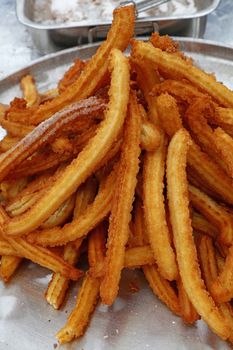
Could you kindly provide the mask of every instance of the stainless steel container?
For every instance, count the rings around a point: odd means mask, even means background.
[[[41,53],[44,54],[56,51],[66,47],[87,43],[91,43],[95,41],[101,40],[105,37],[110,25],[110,21],[95,21],[89,20],[84,23],[80,22],[69,24],[70,23],[60,24],[46,24],[37,23],[34,19],[34,6],[35,0],[16,0],[16,10],[17,16],[20,22],[29,28],[36,46]],[[189,36],[197,38],[202,36],[204,32],[207,15],[217,8],[221,0],[194,0],[196,10],[193,14],[173,15],[173,16],[166,14],[161,17],[146,17],[137,19],[135,34],[138,35],[145,35],[154,31],[158,31],[162,34]]]

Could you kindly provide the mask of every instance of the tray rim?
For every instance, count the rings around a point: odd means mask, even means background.
[[[105,21],[99,22],[101,21],[96,21],[88,23],[83,24],[78,22],[74,22],[70,24],[41,24],[36,22],[32,20],[27,17],[24,10],[25,6],[27,0],[15,0],[16,15],[19,22],[28,27],[32,29],[45,30],[54,30],[77,29],[90,28],[102,26],[110,26],[111,20]],[[137,23],[146,24],[144,23],[159,22],[170,21],[190,19],[200,18],[201,17],[206,16],[215,10],[220,4],[221,0],[212,0],[212,5],[201,11],[197,11],[197,12],[193,14],[189,14],[181,16],[180,15],[163,17],[153,17],[143,18],[137,19]]]
[[[43,62],[61,56],[65,56],[70,53],[75,52],[84,51],[90,48],[97,48],[101,45],[101,41],[96,43],[88,44],[77,46],[52,53],[43,56],[39,58],[34,60],[29,64],[27,64],[21,68],[11,73],[5,77],[0,80],[0,87],[6,82],[15,78],[20,77],[27,71],[34,68],[34,67]],[[216,41],[202,39],[182,37],[174,37],[174,40],[178,41],[181,45],[187,43],[196,45],[198,44],[204,47],[208,47],[220,49],[221,54],[228,53],[229,59],[232,57],[233,60],[233,45],[223,45]],[[149,37],[140,37],[140,40],[148,40]],[[218,57],[228,59],[224,54],[224,57]]]

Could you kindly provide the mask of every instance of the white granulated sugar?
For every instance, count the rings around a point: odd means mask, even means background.
[[[115,8],[120,5],[121,0],[49,0],[35,0],[34,11],[34,20],[39,23],[48,24],[56,23],[56,24],[80,22],[95,21],[100,20],[98,21],[111,20],[112,18],[112,13]],[[194,0],[172,0],[169,2],[161,5],[157,8],[146,11],[140,14],[140,17],[182,15],[192,14],[196,11],[195,2]]]

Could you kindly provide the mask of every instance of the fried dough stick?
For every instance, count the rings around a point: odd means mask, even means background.
[[[20,85],[23,92],[24,98],[25,99],[27,103],[27,107],[28,107],[39,104],[40,100],[40,97],[38,92],[36,86],[34,79],[31,75],[25,75],[21,80]]]
[[[233,191],[232,193],[233,182],[231,178],[227,176],[223,169],[213,162],[211,158],[205,153],[200,150],[199,146],[197,146],[193,141],[188,152],[188,165],[192,173],[192,168],[195,173],[204,184],[229,204],[233,204]],[[165,132],[171,137],[175,134],[174,133],[182,127],[182,122],[179,113],[177,106],[175,109],[175,99],[170,96],[168,101],[174,101],[171,102],[173,107],[172,112],[168,109],[166,105],[168,102],[167,95],[163,94],[157,98],[156,103],[158,109],[158,113],[161,125]]]
[[[166,219],[165,207],[163,191],[164,189],[164,182],[165,162],[167,150],[167,139],[165,135],[161,133],[161,141],[160,146],[155,152],[147,152],[144,157],[143,172],[143,198],[144,210],[146,229],[149,236],[149,240],[160,274],[169,281],[176,280],[178,276],[175,254],[171,245],[171,241]]]
[[[50,141],[55,139],[57,133],[62,130],[66,126],[71,124],[75,120],[86,116],[90,114],[94,114],[96,115],[103,112],[105,105],[104,100],[92,97],[87,100],[77,103],[59,112],[54,115],[49,119],[37,126],[32,132],[28,134],[22,139],[14,146],[8,151],[3,154],[0,158],[0,181],[12,170],[24,160],[30,156],[41,147],[45,145]]]
[[[79,59],[76,59],[73,65],[67,70],[62,78],[59,82],[58,85],[59,93],[62,93],[66,88],[77,80],[82,72],[83,68],[84,70],[85,62]]]
[[[142,209],[143,204],[140,198],[136,196],[134,203],[134,209],[131,222],[130,223],[129,238],[127,244],[128,247],[136,247],[141,246],[145,243],[149,243],[147,242],[146,241],[147,237],[145,237],[145,231],[144,218],[143,207]]]
[[[166,80],[154,86],[151,92],[151,96],[157,96],[166,93],[170,95],[176,99],[177,101],[181,100],[190,104],[192,103],[195,98],[203,97],[209,95],[205,95],[192,85],[186,81],[182,81],[169,79],[166,79]]]
[[[113,200],[109,225],[106,257],[104,271],[104,276],[100,288],[100,294],[102,302],[108,305],[112,305],[118,293],[119,285],[121,274],[124,264],[125,247],[129,236],[129,224],[131,217],[132,206],[137,179],[137,175],[139,168],[140,144],[141,122],[141,113],[134,93],[132,92],[130,96],[129,106],[124,131],[124,135],[118,174]]]
[[[124,266],[126,268],[133,268],[140,267],[146,265],[153,265],[155,264],[155,260],[150,245],[141,245],[143,246],[138,246],[126,249],[125,253]]]
[[[88,233],[102,221],[109,213],[111,209],[112,200],[113,194],[115,188],[115,184],[117,172],[117,168],[115,167],[109,175],[100,182],[99,190],[96,196],[94,201],[89,205],[82,215],[81,214],[78,218],[74,218],[71,223],[66,224],[63,228],[59,228],[59,227],[51,229],[39,231],[35,231],[27,236],[27,239],[29,242],[38,244],[42,246],[52,246],[63,245],[69,242],[74,241],[79,238],[85,237]]]
[[[150,94],[150,93],[154,86],[160,82],[159,77],[156,71],[152,68],[150,64],[149,65],[142,60],[137,60],[133,59],[132,61],[136,68],[137,76],[137,81],[138,85],[143,93],[145,98],[148,105],[148,116],[150,121],[155,125],[159,125],[159,121],[158,116],[155,100]]]
[[[87,272],[83,282],[80,289],[78,293],[76,305],[69,317],[67,322],[65,326],[56,334],[58,340],[60,344],[66,343],[70,341],[75,338],[82,336],[87,326],[90,321],[90,317],[93,312],[98,301],[100,283],[100,279],[93,277]],[[104,230],[102,225],[100,225],[92,232],[88,240],[88,259],[90,267],[94,267],[97,263],[101,263],[104,259],[105,251],[105,241]]]
[[[108,71],[109,66],[108,62],[110,53],[113,48],[116,48],[122,51],[124,51],[128,45],[129,41],[133,34],[134,29],[135,13],[134,6],[126,6],[114,10],[112,25],[106,39],[103,44],[99,47],[97,51],[88,62],[85,66],[82,73],[77,80],[58,96],[54,98],[51,102],[46,103],[40,107],[32,117],[32,120],[39,122],[48,118],[53,114],[68,105],[76,101],[89,97],[96,91],[106,75]]]
[[[21,190],[15,197],[8,201],[8,202],[5,208],[8,213],[10,216],[14,216],[19,215],[24,212],[34,204],[38,199],[41,196],[42,190],[51,185],[51,181],[52,181],[51,175],[54,174],[50,171],[47,171],[41,175],[37,176],[34,180],[28,183],[26,187]],[[60,173],[61,169],[56,170],[58,171],[56,176]]]
[[[177,295],[171,286],[169,282],[160,275],[156,266],[156,265],[148,265],[143,267],[143,272],[153,292],[161,301],[165,303],[170,310],[175,314],[179,316],[180,316],[180,307]]]
[[[53,253],[49,250],[36,245],[32,245],[22,238],[13,238],[4,236],[4,237],[13,248],[19,256],[30,260],[40,265],[50,269],[55,272],[59,272],[63,275],[70,279],[75,280],[79,279],[82,275],[82,271],[76,269],[72,266],[67,263],[61,258]],[[2,223],[6,218],[7,214],[1,206],[0,209],[1,234],[5,234],[2,231]]]
[[[201,267],[203,277],[208,290],[211,292],[211,285],[213,281],[217,278],[218,272],[214,246],[211,238],[206,236],[202,236],[200,239],[199,243],[197,246],[199,255],[199,259]],[[218,303],[217,305],[222,312],[230,327],[233,331],[233,311],[232,307],[230,303]],[[232,340],[232,335],[231,338]]]
[[[11,136],[7,134],[0,142],[0,150],[3,154],[9,150],[13,147],[15,147],[15,146],[20,140],[20,138],[12,136]]]
[[[214,298],[217,302],[226,302],[231,300],[233,296],[233,246],[231,246],[226,257],[224,265],[222,270],[219,275],[213,282],[210,288],[212,294]]]
[[[217,230],[215,225],[211,224],[205,217],[194,211],[192,215],[192,226],[194,230],[206,235],[207,235],[215,239],[217,239],[216,238],[218,234],[218,230]]]
[[[206,118],[211,117],[214,113],[214,107],[212,102],[205,99],[197,99],[187,108],[185,115],[185,119],[188,123],[191,134],[196,142],[201,146],[201,148],[221,166],[222,166],[229,176],[233,178],[233,159],[232,154],[233,146],[233,142],[232,138],[228,135],[220,128],[217,128],[214,132],[208,124]]]
[[[189,184],[189,197],[193,207],[197,210],[211,222],[214,225],[218,228],[219,232],[217,239],[220,242],[227,245],[231,245],[233,240],[233,222],[231,217],[223,207],[219,205],[211,198],[206,194],[197,188]]]
[[[180,308],[180,310],[181,316],[184,322],[188,324],[192,324],[196,322],[200,318],[199,314],[198,314],[190,301],[187,294],[185,290],[181,279],[179,278],[176,283],[177,284],[178,292],[178,297]]]
[[[150,245],[141,243],[143,244],[137,246],[133,246],[129,248],[126,248],[125,253],[124,264],[124,268],[138,268],[142,267],[146,265],[154,265],[155,261],[153,253],[151,249]],[[95,267],[90,269],[90,272],[93,276],[98,277],[103,277],[104,273],[104,262],[100,263],[98,263]],[[0,248],[0,252],[1,254],[1,250]]]
[[[109,68],[111,72],[111,84],[109,92],[110,100],[105,114],[105,118],[100,125],[94,137],[89,141],[87,145],[71,163],[70,165],[66,167],[63,173],[45,193],[39,201],[26,213],[5,223],[5,232],[9,235],[21,235],[26,234],[39,227],[41,223],[47,219],[71,194],[75,192],[80,185],[98,168],[99,164],[111,148],[114,142],[119,135],[123,125],[126,114],[129,95],[129,65],[126,57],[118,50],[114,49],[111,54],[110,64]]]
[[[5,256],[13,256],[20,257],[20,254],[16,252],[16,250],[9,244],[7,240],[6,240],[0,236],[0,255]]]
[[[59,273],[52,274],[53,275],[46,292],[45,295],[47,302],[51,305],[56,309],[59,309],[63,302],[65,297],[66,292],[69,286],[70,281]],[[74,212],[74,218],[78,218],[85,210],[89,204],[93,201],[96,191],[96,185],[94,179],[90,179],[78,189],[76,197],[76,202]],[[80,238],[72,243],[68,243],[64,248],[63,255],[64,260],[70,264],[74,266],[77,262],[79,257],[80,252],[80,248],[84,238]]]
[[[17,196],[27,185],[29,181],[29,178],[27,177],[21,177],[23,178],[6,180],[0,183],[0,190],[5,200],[10,201],[14,200]]]
[[[181,58],[163,51],[159,49],[154,47],[149,43],[145,43],[141,41],[134,41],[132,47],[132,57],[141,60],[145,60],[149,61],[152,65],[160,71],[165,71],[167,75],[171,75],[171,78],[186,79],[199,89],[209,95],[222,106],[227,107],[233,107],[233,92],[228,89],[227,87],[216,81],[216,79],[193,65],[189,62],[186,61]]]
[[[45,151],[39,152],[34,156],[31,158],[26,160],[19,165],[16,169],[16,170],[11,171],[8,175],[10,179],[16,179],[23,176],[23,175],[30,176],[35,175],[44,171],[53,169],[54,168],[62,164],[62,163],[71,161],[74,156],[73,154],[69,154],[67,153],[63,154],[59,154],[55,153],[49,149],[46,149]]]
[[[69,198],[52,214],[41,226],[42,229],[47,229],[55,227],[61,225],[63,225],[71,215],[73,211],[75,204],[75,194],[74,194]]]
[[[22,260],[22,258],[15,256],[11,256],[3,255],[1,259],[0,271],[0,275],[3,280],[5,283],[9,281],[16,270],[20,264]]]
[[[139,105],[141,113],[142,119],[141,138],[141,148],[147,151],[152,151],[156,150],[159,146],[160,142],[160,132],[159,128],[155,126],[152,122],[148,120],[146,111],[145,110],[142,105]]]
[[[231,108],[224,108],[217,106],[216,105],[214,115],[211,116],[208,120],[209,123],[214,125],[215,126],[219,126],[228,134],[232,137],[233,137],[233,109]]]
[[[9,133],[13,136],[16,137],[22,138],[24,137],[34,129],[34,126],[28,125],[26,125],[22,123],[13,122],[4,118],[5,117],[0,117],[0,125]]]
[[[184,288],[190,300],[197,311],[200,315],[207,323],[214,332],[224,339],[228,339],[230,335],[230,330],[224,318],[206,289],[203,281],[201,277],[201,273],[197,259],[197,254],[194,242],[189,209],[188,186],[186,174],[186,161],[188,149],[191,142],[189,135],[184,129],[180,129],[173,137],[168,147],[167,168],[167,186],[170,216],[173,232],[174,240],[177,256],[177,260],[181,278]]]

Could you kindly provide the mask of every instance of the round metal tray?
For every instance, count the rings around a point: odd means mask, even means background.
[[[198,321],[195,326],[190,327],[185,325],[181,320],[170,312],[152,293],[142,274],[139,270],[123,271],[119,295],[114,305],[109,308],[99,305],[84,336],[79,340],[62,347],[62,349],[105,350],[126,350],[130,349],[139,350],[161,349],[166,350],[200,350],[214,349],[218,350],[230,349],[226,343],[222,341],[210,331],[204,322]],[[68,294],[66,303],[60,311],[55,311],[46,302],[43,295],[51,276],[49,271],[31,263],[25,262],[8,285],[0,284],[0,349],[19,350],[52,350],[55,342],[54,335],[66,321],[67,316],[75,303],[78,286],[73,284]],[[21,77],[28,73],[34,75],[40,91],[44,91],[55,86],[62,74],[76,57],[83,59],[89,58],[96,51],[98,44],[88,46],[78,47],[44,57],[21,70],[0,81],[0,102],[7,103],[15,96],[20,96],[21,94],[18,84]],[[218,79],[231,88],[233,87],[233,48],[223,47],[201,40],[192,40],[179,38],[181,48],[194,59],[196,63],[208,72],[215,72]],[[139,287],[139,292],[133,294],[128,286],[131,281]]]

